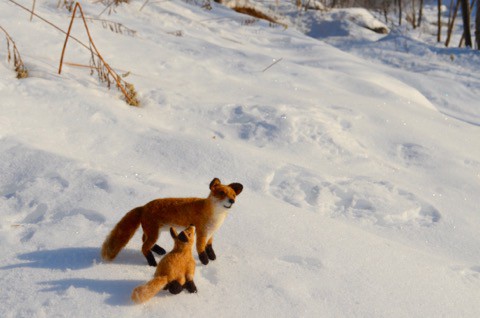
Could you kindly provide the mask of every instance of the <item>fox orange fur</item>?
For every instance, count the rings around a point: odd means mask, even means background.
[[[195,269],[195,262],[192,253],[192,248],[194,240],[195,230],[195,226],[190,226],[179,234],[172,228],[170,228],[171,235],[174,240],[174,248],[162,258],[158,265],[153,279],[143,285],[137,287],[132,291],[131,299],[137,304],[142,303],[147,301],[157,294],[162,289],[167,289],[173,294],[178,294],[185,288],[191,293],[197,292],[196,286],[193,280]]]
[[[217,177],[210,182],[210,195],[206,198],[166,198],[154,200],[141,207],[134,208],[123,217],[107,237],[102,247],[102,258],[109,261],[113,260],[133,236],[137,228],[141,225],[143,230],[143,238],[142,252],[151,266],[157,266],[152,251],[161,255],[165,254],[165,250],[156,244],[160,229],[165,226],[177,226],[186,227],[192,224],[196,227],[196,248],[201,262],[206,265],[211,260],[215,260],[216,256],[212,246],[214,234],[222,224],[229,210],[235,202],[236,196],[242,192],[243,186],[239,183],[232,183],[224,186]]]

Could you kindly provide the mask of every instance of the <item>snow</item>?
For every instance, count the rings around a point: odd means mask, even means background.
[[[302,15],[287,29],[260,21],[251,24],[248,17],[213,3],[211,11],[182,1],[150,2],[134,0],[100,16],[136,31],[135,35],[112,32],[98,21],[88,23],[95,44],[108,63],[136,87],[142,106],[137,108],[126,105],[117,89],[108,89],[85,69],[65,64],[61,75],[56,74],[65,35],[36,18],[29,22],[29,14],[8,1],[0,2],[0,24],[12,35],[31,76],[18,81],[6,57],[5,41],[0,42],[0,241],[1,317],[156,317],[215,316],[230,317],[473,317],[480,316],[480,252],[478,200],[480,176],[480,111],[478,106],[480,55],[473,50],[444,48],[431,42],[426,31],[393,30],[389,35],[376,34],[350,21],[330,30],[328,35],[306,29],[319,13]],[[134,287],[149,280],[154,272],[140,252],[141,230],[111,264],[100,259],[100,246],[111,229],[126,212],[157,197],[207,196],[209,182],[216,176],[225,183],[240,182],[245,188],[214,239],[217,260],[204,267],[197,259],[195,280],[199,293],[172,295],[163,291],[144,305],[134,305],[129,298]],[[36,4],[36,13],[67,30],[70,13],[49,1]],[[88,64],[89,52],[74,42],[69,42],[65,62]],[[105,7],[93,2],[81,2],[87,16],[97,16]],[[355,22],[378,24],[371,15],[354,9]],[[72,33],[86,43],[81,22],[76,20]],[[158,241],[168,250],[173,245],[168,233],[163,233]],[[349,10],[330,14],[345,17]]]

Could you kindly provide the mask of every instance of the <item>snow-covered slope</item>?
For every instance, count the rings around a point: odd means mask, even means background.
[[[136,32],[134,36],[112,32],[98,21],[88,22],[94,42],[109,64],[136,86],[142,107],[129,107],[115,89],[109,90],[85,69],[66,65],[61,75],[56,74],[65,35],[36,18],[29,22],[29,14],[7,1],[0,2],[0,23],[14,39],[31,76],[18,81],[6,60],[4,41],[0,49],[0,236],[1,317],[176,317],[239,316],[272,317],[472,317],[479,316],[480,276],[479,201],[480,155],[478,97],[480,82],[469,72],[480,67],[478,53],[434,48],[398,34],[390,35],[378,42],[356,41],[338,48],[290,28],[273,27],[214,4],[211,11],[182,1],[123,4],[101,18],[119,22]],[[109,231],[128,210],[160,196],[206,196],[213,176],[225,182],[241,182],[245,188],[214,240],[218,259],[205,267],[197,260],[196,282],[199,294],[171,295],[163,291],[144,306],[134,306],[129,297],[132,289],[154,275],[140,251],[140,230],[112,264],[101,261],[98,250]],[[67,30],[69,13],[50,2],[37,3],[36,13]],[[70,41],[65,61],[87,65],[90,52]],[[101,4],[81,3],[87,16],[97,16],[104,8]],[[79,19],[71,34],[86,41]],[[172,243],[167,233],[159,240],[168,250]],[[398,51],[399,40],[408,49]]]

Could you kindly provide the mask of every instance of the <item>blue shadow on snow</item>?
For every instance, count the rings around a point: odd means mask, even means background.
[[[102,262],[100,254],[100,248],[88,247],[83,248],[63,248],[51,250],[36,251],[18,255],[17,258],[24,262],[1,267],[0,270],[5,270],[17,268],[40,268],[62,270],[77,270],[87,268]],[[113,262],[117,264],[142,265],[146,266],[146,261],[142,254],[139,250],[126,249],[121,251],[121,252]]]
[[[46,287],[39,291],[49,292],[66,293],[72,287],[85,289],[103,295],[110,295],[106,300],[106,304],[114,306],[129,306],[134,305],[130,298],[132,290],[136,287],[147,282],[147,280],[143,281],[125,280],[101,280],[78,278],[76,279],[64,279],[62,280],[41,282],[38,284]],[[175,297],[175,295],[171,294],[167,291],[161,291],[154,297]]]
[[[81,288],[103,295],[105,294],[109,296],[106,300],[106,303],[113,306],[127,306],[134,305],[130,298],[132,290],[137,286],[146,282],[147,281],[117,280],[101,280],[78,278],[66,279],[61,280],[40,282],[39,284],[46,287],[39,291],[47,292],[68,293],[69,288]]]

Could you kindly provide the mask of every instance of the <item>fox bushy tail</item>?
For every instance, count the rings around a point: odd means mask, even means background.
[[[120,220],[107,237],[104,242],[102,246],[101,254],[103,259],[109,261],[113,260],[133,236],[140,224],[141,219],[142,207],[139,207],[134,209],[129,212]]]
[[[167,285],[168,281],[167,276],[157,276],[145,284],[137,287],[133,290],[131,297],[132,301],[137,304],[143,303],[147,301],[153,297]]]

